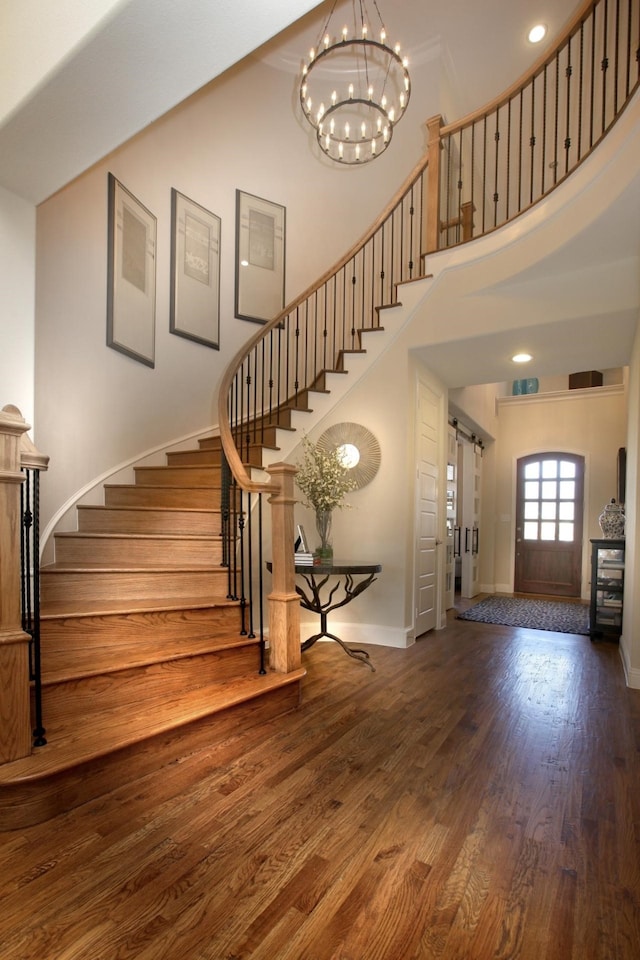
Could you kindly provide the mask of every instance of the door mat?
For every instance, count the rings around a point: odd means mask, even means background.
[[[567,602],[505,597],[487,597],[458,615],[456,619],[573,634],[589,635],[589,608],[586,604]]]

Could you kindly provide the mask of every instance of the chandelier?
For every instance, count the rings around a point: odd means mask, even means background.
[[[399,43],[392,47],[387,40],[387,34],[376,0],[372,0],[380,23],[378,37],[374,39],[365,0],[353,0],[353,27],[344,26],[338,36],[331,36],[331,22],[338,0],[334,0],[330,15],[316,47],[311,49],[308,62],[304,64],[300,86],[300,101],[305,117],[315,130],[320,149],[331,159],[344,164],[364,163],[381,155],[390,143],[394,127],[402,117],[409,102],[410,84],[407,57],[401,57]]]

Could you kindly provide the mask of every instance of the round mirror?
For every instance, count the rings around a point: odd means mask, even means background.
[[[318,447],[328,452],[338,450],[343,463],[348,467],[356,484],[357,489],[362,488],[374,478],[379,468],[381,458],[380,447],[376,438],[368,429],[359,424],[346,422],[333,425],[323,432],[318,441]]]
[[[340,445],[337,449],[340,459],[344,466],[349,469],[353,469],[357,465],[360,460],[360,453],[357,447],[352,443],[345,443]]]

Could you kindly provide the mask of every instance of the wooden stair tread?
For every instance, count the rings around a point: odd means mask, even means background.
[[[163,641],[152,650],[134,641],[119,644],[117,649],[118,661],[113,661],[113,649],[107,645],[89,648],[85,650],[73,649],[73,666],[59,669],[43,669],[42,682],[43,687],[73,680],[82,680],[94,676],[107,676],[150,666],[154,664],[187,659],[209,653],[218,653],[243,648],[250,644],[256,646],[259,642],[256,637],[251,639],[236,632],[235,636],[222,639],[205,634],[199,638],[191,638],[186,642],[180,638],[173,641]]]
[[[203,599],[202,597],[181,599],[173,598],[163,601],[152,599],[119,599],[109,600],[103,599],[89,600],[49,601],[41,605],[41,619],[70,618],[92,616],[105,616],[117,614],[132,614],[150,612],[163,612],[188,609],[204,609],[227,606],[238,606],[240,601],[220,596],[213,596]]]
[[[42,567],[41,573],[66,574],[86,572],[90,573],[103,572],[107,573],[122,572],[150,574],[154,572],[161,573],[195,572],[202,573],[208,570],[218,573],[225,572],[227,568],[215,563],[201,564],[194,564],[184,563],[174,567],[165,566],[158,564],[154,566],[139,564],[128,564],[124,562],[118,566],[102,563],[93,563],[84,561],[80,563],[73,563],[53,562]]]
[[[140,710],[134,715],[126,711],[104,711],[87,718],[84,724],[74,723],[72,730],[47,729],[47,745],[38,748],[29,756],[0,766],[0,786],[37,781],[63,772],[159,735],[260,696],[270,691],[301,680],[307,672],[303,668],[285,675],[269,671],[266,675],[253,674],[203,687],[160,704],[155,703],[152,713],[144,702],[140,703]]]
[[[155,533],[138,532],[128,533],[124,532],[84,531],[66,531],[55,534],[56,538],[88,540],[94,539],[113,540],[136,540],[163,541],[167,540],[188,541],[219,541],[223,538],[220,534],[163,533],[165,532]]]
[[[103,489],[129,490],[133,489],[138,490],[148,490],[155,491],[159,489],[187,492],[195,490],[208,490],[219,487],[219,484],[203,483],[186,485],[180,484],[165,484],[160,487],[158,485],[141,483],[127,484],[105,484]],[[168,469],[163,467],[158,469]]]
[[[139,513],[154,513],[159,512],[168,514],[185,513],[220,515],[222,509],[218,508],[190,507],[187,505],[183,507],[165,506],[138,506],[124,505],[120,506],[102,505],[90,504],[92,505],[79,505],[78,509],[82,511],[121,512],[129,512],[133,515]],[[139,489],[139,485],[124,485],[129,487],[134,486]]]
[[[147,472],[153,473],[157,472],[172,471],[184,472],[186,475],[190,472],[197,472],[205,467],[207,471],[214,471],[218,472],[220,469],[220,464],[205,464],[201,465],[195,464],[153,464],[149,465],[134,466],[134,471]]]

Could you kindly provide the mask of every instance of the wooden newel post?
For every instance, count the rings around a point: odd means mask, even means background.
[[[25,479],[20,469],[21,461],[20,449],[22,437],[30,428],[16,407],[6,406],[0,412],[0,685],[0,763],[6,763],[31,754],[32,735],[30,714],[29,648],[30,636],[22,630],[21,598],[21,521],[20,488]]]
[[[288,673],[299,668],[301,664],[300,621],[300,599],[295,590],[294,545],[294,477],[297,472],[296,466],[280,462],[266,468],[277,491],[268,498],[271,505],[272,548],[272,591],[269,595],[269,627],[270,663],[273,670],[280,673]]]
[[[443,124],[443,118],[439,114],[427,120],[428,141],[427,139],[428,165],[427,197],[425,226],[425,250],[426,254],[436,252],[439,247],[440,225],[440,165],[441,143],[440,131]]]

